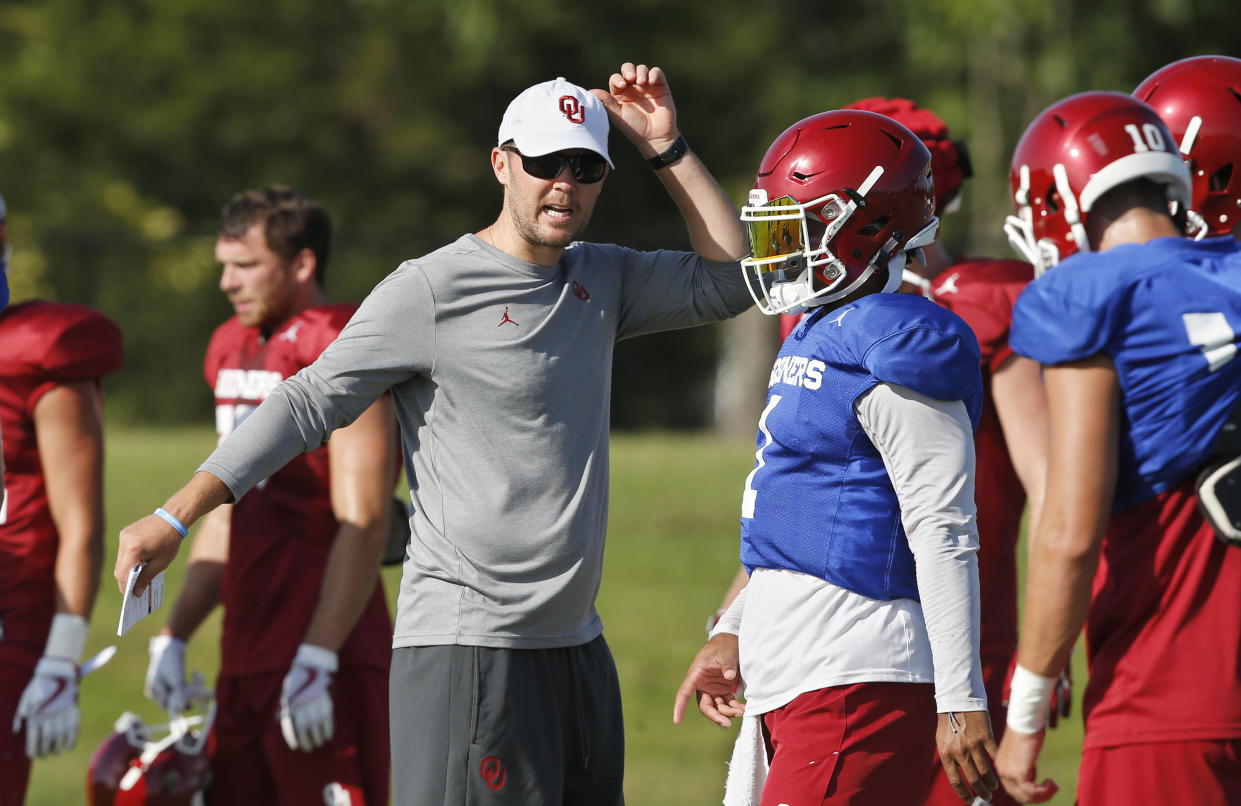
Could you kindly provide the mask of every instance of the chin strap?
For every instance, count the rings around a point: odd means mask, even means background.
[[[922,295],[928,299],[933,300],[935,299],[931,280],[907,268],[902,270],[902,281],[918,287],[921,291]]]

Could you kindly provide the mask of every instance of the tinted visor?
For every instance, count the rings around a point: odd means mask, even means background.
[[[759,207],[746,207],[741,215],[747,226],[751,258],[755,263],[761,263],[763,271],[781,270],[784,261],[793,256],[801,254],[805,250],[803,221],[805,208],[790,197],[786,196]]]

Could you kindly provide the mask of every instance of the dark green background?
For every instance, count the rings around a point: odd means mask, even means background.
[[[625,59],[662,65],[670,77],[685,134],[735,200],[743,199],[758,161],[772,137],[801,117],[871,94],[904,95],[936,110],[969,142],[978,174],[967,190],[965,209],[947,224],[949,245],[959,252],[1009,254],[1000,231],[1010,150],[1026,124],[1047,102],[1086,88],[1129,91],[1153,69],[1180,56],[1226,52],[1241,36],[1234,0],[938,0],[838,3],[780,0],[573,2],[542,0],[265,0],[5,0],[0,3],[0,192],[8,199],[14,297],[37,295],[95,304],[125,329],[128,366],[108,382],[111,413],[126,423],[204,421],[211,407],[198,370],[209,333],[230,311],[217,290],[212,250],[217,210],[234,191],[274,181],[293,184],[328,203],[338,234],[327,286],[336,299],[357,301],[393,266],[492,221],[501,199],[487,162],[503,107],[523,87],[561,74],[587,87],[600,86]],[[707,424],[719,327],[636,340],[619,348],[614,420],[617,427],[693,427]],[[587,237],[645,248],[687,246],[679,216],[633,148],[615,137],[616,172],[609,181]]]

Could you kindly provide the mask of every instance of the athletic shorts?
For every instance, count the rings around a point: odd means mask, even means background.
[[[1003,685],[1012,657],[990,657],[984,656],[981,661],[992,729],[998,744],[1006,724],[1007,709],[1003,704]],[[963,802],[949,783],[936,748],[934,752],[934,766],[928,794],[921,806],[958,806]],[[992,797],[989,803],[993,806],[1017,806],[1017,802],[1001,787]]]
[[[933,755],[938,718],[931,684],[897,683],[864,683],[820,689],[800,695],[787,705],[761,716],[771,764],[762,795],[761,806],[828,804],[850,804],[854,806],[916,804],[922,799],[934,760]]]
[[[608,646],[601,636],[582,646],[542,649],[504,649],[464,646],[403,647],[393,649],[391,669],[391,720],[394,805],[399,806],[622,806],[623,801],[624,737],[619,682]]]
[[[0,641],[0,804],[20,804],[24,801],[30,773],[30,763],[25,750],[26,735],[25,726],[17,733],[12,732],[12,725],[19,701],[32,676],[41,652],[25,646]]]
[[[1087,749],[1083,753],[1080,766],[1076,804],[1080,806],[1131,806],[1135,804],[1191,804],[1195,806],[1241,806],[1241,740],[1200,740],[1159,743],[1149,743]]]
[[[387,716],[387,690],[382,669],[367,667],[342,667],[332,682],[334,737],[328,744],[310,752],[290,749],[278,724],[278,707],[285,671],[220,677],[216,685],[217,715],[208,746],[212,775],[206,801],[217,806],[319,806],[386,806],[388,799],[389,766]]]

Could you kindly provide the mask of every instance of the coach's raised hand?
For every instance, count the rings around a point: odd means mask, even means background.
[[[185,529],[215,507],[230,501],[232,494],[226,485],[212,474],[200,471],[160,508],[166,516],[153,513],[121,529],[114,574],[119,590],[124,593],[129,573],[137,564],[146,563],[134,587],[135,596],[144,593],[152,578],[169,566],[177,554],[183,536],[174,521]]]
[[[603,103],[612,125],[636,145],[644,157],[649,158],[661,153],[675,142],[680,135],[675,107],[666,76],[661,68],[627,62],[621,66],[620,71],[610,76],[607,89],[591,89],[592,93]]]

